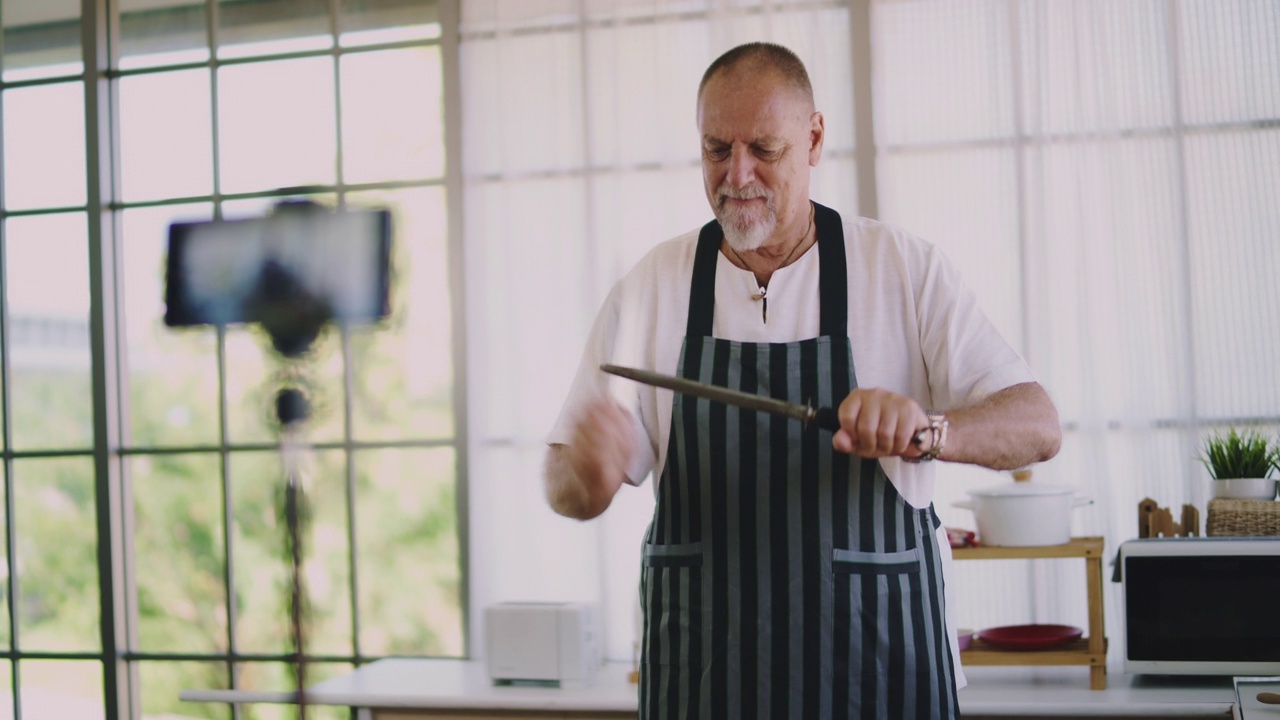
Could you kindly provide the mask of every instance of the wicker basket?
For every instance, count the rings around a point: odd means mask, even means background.
[[[1280,501],[1258,500],[1211,499],[1208,504],[1208,516],[1206,526],[1206,536],[1280,536]]]

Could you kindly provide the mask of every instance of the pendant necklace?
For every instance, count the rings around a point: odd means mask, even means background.
[[[791,250],[784,258],[782,262],[775,270],[785,267],[797,250],[804,242],[813,226],[813,210],[811,206],[810,221],[804,232],[793,246]],[[762,321],[767,325],[767,289],[766,285],[759,285],[758,292],[751,294],[751,299],[762,301]],[[755,276],[755,272],[746,261],[731,244],[726,241],[726,243],[733,254],[745,268]]]

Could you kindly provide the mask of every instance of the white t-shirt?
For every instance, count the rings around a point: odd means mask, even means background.
[[[857,385],[864,388],[884,388],[913,398],[928,410],[943,411],[972,403],[993,392],[1035,379],[1029,368],[992,325],[953,266],[936,247],[893,226],[864,218],[844,220],[848,283],[848,330]],[[686,329],[693,266],[698,234],[696,230],[654,247],[611,291],[596,319],[568,398],[547,440],[552,444],[568,444],[584,403],[606,392],[631,411],[636,421],[638,451],[627,472],[634,485],[664,464],[671,423],[672,392],[603,373],[598,366],[608,363],[675,374]],[[721,252],[717,257],[713,336],[742,342],[779,343],[813,338],[819,334],[819,253],[815,244],[793,263],[772,273],[769,285],[766,323],[754,275],[733,265]],[[917,508],[927,507],[933,498],[934,464],[909,464],[894,457],[879,460],[885,473],[905,500]],[[954,586],[944,582],[946,618],[958,688],[968,684],[957,654]],[[951,573],[952,558],[944,527],[936,532],[942,552],[944,578]]]
[[[863,217],[844,221],[848,283],[848,327],[857,385],[864,388],[883,388],[913,398],[928,410],[944,411],[977,401],[992,392],[1035,379],[1023,359],[1011,348],[979,308],[973,294],[938,248],[893,226]],[[637,485],[653,470],[660,476],[670,430],[673,393],[600,372],[603,362],[675,374],[686,329],[693,263],[698,235],[696,230],[654,247],[612,290],[597,317],[564,408],[547,439],[550,444],[569,444],[580,409],[591,398],[607,392],[633,413],[640,441],[627,475]],[[766,323],[754,275],[733,265],[721,252],[717,258],[713,336],[742,342],[781,343],[816,337],[819,333],[819,253],[815,244],[793,263],[774,272],[768,286]],[[927,507],[933,495],[934,471],[931,463],[912,464],[888,457],[879,462],[899,493],[916,508]]]

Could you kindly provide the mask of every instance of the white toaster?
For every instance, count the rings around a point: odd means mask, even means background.
[[[486,659],[489,676],[495,683],[532,682],[555,683],[562,687],[584,687],[590,684],[601,661],[594,613],[590,605],[580,603],[535,602],[506,602],[485,609]]]

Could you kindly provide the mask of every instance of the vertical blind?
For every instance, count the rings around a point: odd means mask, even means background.
[[[814,198],[846,214],[873,214],[934,242],[956,263],[990,315],[1058,403],[1066,439],[1060,456],[1033,469],[1034,480],[1074,486],[1094,503],[1076,511],[1074,534],[1105,536],[1108,554],[1136,533],[1137,503],[1148,496],[1164,507],[1207,506],[1210,480],[1196,457],[1204,433],[1230,425],[1280,430],[1280,289],[1280,3],[1275,0],[1062,0],[879,0],[871,3],[869,28],[856,3],[749,0],[492,0],[463,3],[461,47],[471,418],[472,637],[482,638],[482,605],[505,600],[583,600],[601,603],[610,658],[631,657],[640,538],[652,509],[651,488],[625,489],[602,519],[580,524],[552,515],[541,496],[543,436],[557,415],[596,309],[613,282],[647,249],[710,218],[701,184],[694,107],[697,80],[712,58],[742,41],[766,40],[788,45],[806,62],[829,130],[823,161],[815,172]],[[1028,621],[1085,624],[1084,576],[1073,560],[960,563],[953,574],[960,624],[969,628]],[[943,465],[934,502],[947,525],[974,527],[971,513],[951,506],[971,489],[1009,481],[1007,475],[972,467]],[[854,139],[859,122],[874,127],[874,160],[878,208],[858,208]],[[871,36],[871,104],[855,108],[854,39]],[[1108,635],[1118,637],[1122,621],[1116,587],[1107,587]]]

